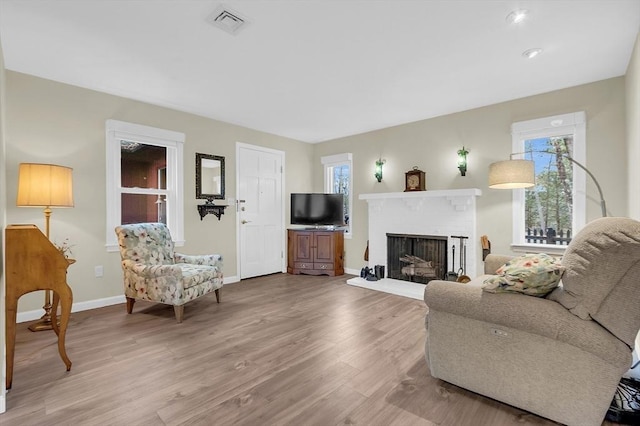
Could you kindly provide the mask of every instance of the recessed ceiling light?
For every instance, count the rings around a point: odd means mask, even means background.
[[[528,11],[524,9],[519,9],[521,10],[516,10],[511,12],[506,18],[507,23],[512,24],[518,24],[522,22],[526,19],[528,15]]]
[[[525,58],[532,59],[537,56],[541,54],[543,51],[543,49],[539,48],[533,48],[525,51],[522,54]]]

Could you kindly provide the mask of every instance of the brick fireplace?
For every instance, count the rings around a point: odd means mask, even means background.
[[[369,248],[369,267],[384,265],[389,272],[387,234],[423,236],[435,236],[446,241],[445,256],[451,263],[450,256],[446,257],[447,253],[454,243],[458,247],[460,240],[451,236],[467,236],[466,263],[466,275],[477,276],[480,272],[481,249],[476,227],[476,198],[482,194],[479,189],[436,190],[408,192],[362,194],[358,198],[368,203],[369,226],[368,230]],[[450,267],[445,259],[444,267],[445,273]]]

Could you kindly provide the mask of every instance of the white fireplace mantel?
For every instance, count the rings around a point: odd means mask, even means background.
[[[386,200],[392,200],[401,199],[411,210],[419,210],[429,199],[436,198],[444,198],[448,200],[455,209],[464,211],[472,204],[471,201],[475,199],[474,197],[481,195],[481,190],[476,188],[470,189],[442,190],[382,193],[359,194],[359,199],[368,201],[369,205],[375,208],[381,208]]]
[[[459,267],[460,240],[451,236],[466,235],[466,275],[477,276],[477,260],[480,249],[476,226],[476,198],[482,194],[480,189],[472,188],[470,189],[438,190],[404,192],[359,194],[359,199],[367,201],[369,208],[369,266],[387,265],[387,233],[423,235],[435,235],[448,237],[448,250],[450,255],[452,245],[456,244],[456,272]],[[451,258],[446,268],[451,268]]]

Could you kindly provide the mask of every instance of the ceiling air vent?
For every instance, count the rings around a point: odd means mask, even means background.
[[[246,19],[237,12],[221,4],[207,19],[209,23],[233,35],[237,34],[248,22]]]

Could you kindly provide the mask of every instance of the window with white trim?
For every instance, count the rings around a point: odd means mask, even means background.
[[[119,248],[114,230],[117,225],[146,222],[161,222],[167,225],[177,246],[184,245],[183,188],[183,146],[185,137],[183,133],[130,123],[114,120],[106,120],[107,199],[107,218],[106,243],[108,251],[115,251]]]
[[[586,177],[584,171],[567,159],[567,155],[585,165],[586,151],[586,116],[584,112],[572,113],[513,123],[512,128],[512,147],[513,157],[535,161],[536,185],[531,188],[513,190],[513,240],[512,247],[514,251],[562,253],[573,235],[584,226],[586,219]]]
[[[347,225],[345,232],[345,238],[351,238],[352,232],[352,217],[351,213],[352,201],[352,195],[351,186],[353,173],[352,158],[352,153],[345,153],[328,156],[321,157],[324,170],[324,187],[325,193],[343,193],[345,198],[344,209],[344,218]]]

